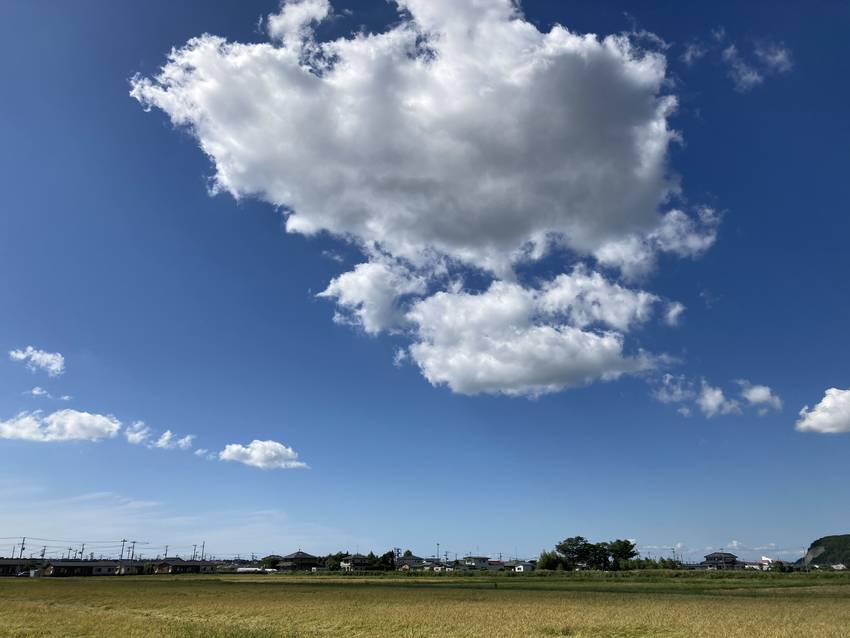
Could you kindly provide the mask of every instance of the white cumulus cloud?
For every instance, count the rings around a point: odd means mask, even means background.
[[[247,446],[239,444],[228,444],[218,455],[220,460],[227,461],[234,461],[263,469],[291,469],[308,468],[306,464],[298,459],[298,455],[292,448],[272,440],[253,440]]]
[[[656,295],[640,290],[632,290],[608,281],[598,272],[590,272],[582,266],[577,266],[572,273],[560,275],[545,285],[537,300],[537,304],[542,311],[551,314],[566,314],[571,324],[580,328],[599,323],[623,332],[627,331],[635,324],[643,323],[651,317],[654,305],[659,299]]]
[[[658,208],[679,188],[667,167],[667,148],[676,135],[666,121],[677,101],[664,93],[665,56],[636,47],[624,36],[578,35],[559,25],[544,33],[524,19],[510,0],[398,1],[411,16],[385,32],[316,43],[309,25],[329,12],[327,2],[287,3],[267,21],[274,43],[233,44],[211,34],[198,37],[171,52],[168,63],[156,77],[134,77],[132,95],[145,106],[163,109],[176,124],[188,127],[215,164],[215,186],[236,196],[256,195],[288,210],[287,230],[310,235],[323,230],[380,246],[392,254],[419,263],[432,251],[500,271],[528,244],[544,244],[550,236],[586,254],[613,237],[659,226]]]
[[[145,443],[149,438],[151,434],[151,429],[142,421],[136,421],[129,426],[123,431],[128,443],[136,445]]]
[[[372,261],[359,264],[351,271],[340,275],[332,280],[327,288],[317,296],[335,298],[338,305],[342,310],[335,315],[335,320],[339,323],[349,323],[360,326],[369,334],[375,334],[398,326],[403,316],[398,300],[405,295],[424,294],[426,290],[426,283],[423,278],[412,274],[402,266],[390,264],[382,261]]]
[[[703,380],[701,385],[701,389],[696,399],[696,403],[705,416],[710,418],[719,414],[740,413],[740,405],[736,400],[727,398],[722,389],[712,386]]]
[[[121,428],[121,422],[111,415],[94,414],[65,408],[45,416],[41,411],[21,412],[13,418],[5,421],[0,421],[0,438],[9,439],[18,439],[45,442],[79,440],[94,441],[114,437]]]
[[[9,351],[10,360],[24,362],[29,369],[34,372],[41,370],[45,372],[52,377],[58,376],[64,373],[65,369],[65,363],[63,355],[57,352],[53,353],[34,348],[33,346],[28,346],[24,349],[17,349]]]
[[[760,416],[766,415],[769,409],[780,411],[782,408],[782,400],[769,386],[754,384],[742,379],[737,381],[741,388],[741,397],[751,406],[758,408]]]
[[[624,353],[622,334],[613,331],[599,332],[586,331],[565,323],[541,324],[537,320],[541,313],[552,309],[541,306],[539,291],[524,288],[518,284],[496,281],[484,292],[476,294],[460,291],[440,292],[413,305],[407,316],[416,327],[416,342],[409,347],[409,354],[427,379],[434,385],[445,384],[456,392],[465,394],[496,393],[533,396],[553,392],[599,379],[608,380],[652,367],[652,359],[641,353],[631,356]]]
[[[634,279],[654,269],[658,253],[697,258],[715,242],[719,217],[709,208],[696,208],[694,215],[674,207],[680,181],[667,160],[670,146],[680,135],[668,123],[677,101],[669,92],[665,55],[643,46],[654,38],[574,33],[560,24],[541,32],[511,0],[396,0],[402,18],[384,31],[317,42],[313,26],[333,14],[327,0],[286,1],[266,22],[270,42],[238,43],[205,33],[174,49],[157,75],[133,77],[131,95],[147,109],[157,108],[194,137],[212,162],[214,191],[260,198],[284,211],[287,231],[310,236],[323,232],[356,244],[369,260],[332,279],[320,296],[336,301],[335,321],[360,326],[365,333],[405,332],[414,342],[405,350],[432,384],[445,384],[455,392],[535,395],[644,369],[651,365],[650,355],[626,354],[625,335],[649,318],[660,298],[650,292],[631,290],[575,262],[587,259]],[[533,289],[518,283],[517,267],[556,252],[571,255],[560,276]],[[472,269],[490,279],[487,291],[471,295],[452,286]]]
[[[811,409],[806,405],[799,413],[800,417],[796,423],[796,430],[803,431],[825,433],[843,433],[850,432],[850,389],[829,388],[820,402]]]

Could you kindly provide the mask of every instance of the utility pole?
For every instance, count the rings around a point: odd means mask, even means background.
[[[164,558],[167,558],[168,556],[168,545],[166,545],[165,548]]]
[[[40,555],[42,560],[44,560],[46,552],[46,546],[43,546]]]
[[[121,551],[119,561],[119,562],[124,559],[123,558],[125,543],[127,543],[127,539],[122,539],[121,542]]]
[[[20,550],[19,558],[23,559],[22,558],[25,547],[26,537],[22,537],[22,540]],[[14,559],[14,554],[13,557]]]
[[[203,562],[205,555],[205,541],[202,541],[201,552],[201,556],[200,558]]]
[[[440,554],[440,544],[438,541],[436,544],[437,548],[437,552],[436,557],[439,562]]]
[[[131,559],[130,557],[131,563],[135,558],[135,546],[137,541],[133,540],[132,542],[131,540]]]
[[[196,554],[197,544],[193,544],[193,549],[192,560],[194,561],[196,557]]]
[[[80,550],[79,555],[80,555],[80,559],[83,559],[84,555],[85,545],[85,543],[83,543]]]

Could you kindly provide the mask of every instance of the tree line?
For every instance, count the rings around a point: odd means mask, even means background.
[[[537,564],[537,569],[548,570],[580,570],[584,569],[606,571],[614,571],[638,569],[673,569],[681,567],[681,562],[669,558],[651,559],[640,559],[635,543],[629,540],[621,539],[606,542],[592,543],[582,536],[568,537],[556,545],[552,551],[541,551]]]
[[[371,571],[391,571],[395,570],[395,555],[393,551],[389,551],[381,555],[377,555],[370,551],[366,556],[367,565],[364,569]],[[350,555],[350,552],[343,552],[341,551],[323,556],[317,557],[320,564],[330,571],[336,571],[340,569],[340,563],[345,557]],[[283,557],[278,555],[269,555],[261,559],[261,565],[266,568],[271,569],[276,568]]]

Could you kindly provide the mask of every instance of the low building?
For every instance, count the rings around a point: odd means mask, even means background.
[[[314,567],[320,567],[320,562],[319,558],[308,553],[304,552],[300,550],[282,557],[282,560],[278,563],[277,568],[282,571],[312,571]]]
[[[700,566],[707,569],[723,570],[742,569],[745,563],[741,563],[736,555],[726,552],[714,552],[705,556],[705,560],[700,563]]]
[[[154,572],[156,574],[186,574],[215,573],[217,565],[214,561],[190,560],[184,560],[180,558],[166,558],[157,562]]]
[[[154,569],[154,565],[146,561],[132,560],[134,561],[124,560],[120,562],[117,573],[120,575],[144,575],[153,573]]]
[[[19,574],[26,573],[39,568],[42,564],[41,560],[27,559],[2,558],[0,561],[0,577],[5,576],[18,576]]]
[[[116,576],[119,572],[119,561],[113,560],[59,560],[48,562],[43,571],[43,575],[49,577],[77,577],[100,576]]]
[[[529,561],[515,560],[508,561],[504,564],[504,568],[508,571],[511,571],[517,573],[527,573],[533,571],[535,567],[534,563]]]
[[[463,558],[463,563],[466,568],[471,569],[488,569],[490,560],[489,557],[483,556],[467,556]]]
[[[369,565],[369,561],[367,557],[359,553],[343,557],[340,562],[340,569],[343,571],[362,571],[368,569]]]

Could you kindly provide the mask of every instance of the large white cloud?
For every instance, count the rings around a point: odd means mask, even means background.
[[[796,423],[796,430],[824,433],[841,433],[850,432],[850,389],[829,388],[820,402],[813,409],[806,405],[800,412],[800,417]]]
[[[218,455],[220,460],[238,462],[263,469],[296,469],[309,467],[303,462],[298,459],[298,455],[292,448],[272,440],[254,440],[246,446],[239,444],[228,444]]]
[[[612,379],[629,372],[636,372],[652,366],[652,360],[645,355],[627,356],[623,350],[623,338],[620,333],[586,331],[563,322],[539,323],[539,316],[548,311],[545,293],[524,288],[518,284],[496,281],[484,293],[476,294],[461,291],[441,292],[414,304],[407,317],[416,327],[416,341],[409,349],[412,358],[432,384],[445,384],[455,392],[467,394],[500,393],[511,395],[536,395],[553,392],[599,379]]]
[[[114,437],[121,428],[121,422],[111,415],[94,414],[65,408],[45,416],[41,411],[21,412],[13,418],[5,421],[0,421],[0,438],[9,439],[18,439],[44,442],[78,440],[94,441]]]
[[[205,34],[172,51],[167,64],[155,78],[134,77],[132,93],[144,106],[162,108],[176,124],[188,126],[215,164],[215,186],[238,197],[255,194],[290,211],[286,222],[289,231],[312,234],[322,230],[353,237],[419,263],[431,250],[501,271],[530,244],[542,245],[552,236],[585,254],[629,233],[651,231],[660,225],[659,207],[679,188],[667,165],[667,148],[676,135],[667,122],[677,100],[664,92],[665,57],[636,48],[625,35],[602,38],[574,33],[559,25],[543,33],[519,14],[509,0],[460,0],[449,2],[402,2],[412,16],[385,32],[315,43],[308,25],[329,11],[327,2],[288,3],[268,23],[275,43],[238,44]]]
[[[515,268],[557,250],[569,255],[568,264],[592,259],[633,279],[652,270],[659,252],[696,258],[715,242],[718,217],[706,207],[693,216],[673,206],[680,182],[668,163],[668,147],[678,136],[668,122],[677,100],[667,92],[665,55],[639,47],[626,34],[603,37],[575,33],[560,25],[541,32],[508,0],[397,0],[402,19],[385,31],[317,42],[311,29],[333,10],[326,0],[287,1],[266,23],[271,42],[243,44],[204,34],[173,50],[158,75],[133,77],[131,94],[146,108],[158,108],[194,136],[214,164],[214,188],[239,197],[256,196],[284,210],[287,231],[309,235],[325,231],[359,245],[370,260],[334,278],[320,295],[337,301],[336,321],[359,325],[368,334],[409,329],[414,337],[409,353],[432,383],[444,383],[455,391],[538,394],[646,368],[651,357],[624,354],[624,333],[645,322],[659,297],[649,292],[629,290],[590,270],[564,267],[565,274],[530,290],[517,283]],[[526,314],[514,317],[512,307],[496,309],[476,333],[463,316],[475,306],[495,306],[510,296],[531,297]],[[472,267],[489,275],[492,286],[480,295],[445,288]],[[454,315],[438,318],[437,308]]]
[[[9,352],[9,356],[11,360],[25,362],[27,367],[34,372],[40,370],[47,372],[49,376],[54,377],[63,374],[65,370],[65,363],[63,355],[57,352],[53,353],[41,350],[30,345],[23,349],[14,349]]]

